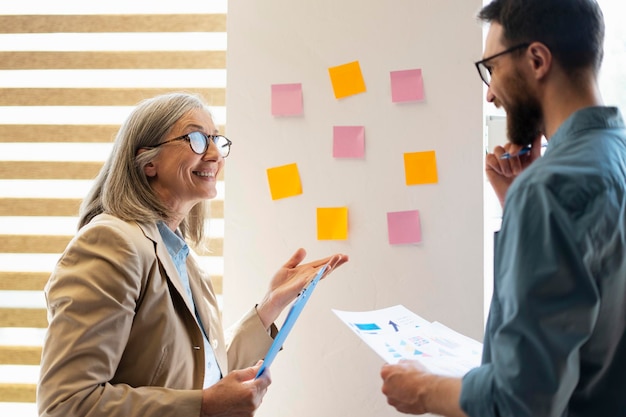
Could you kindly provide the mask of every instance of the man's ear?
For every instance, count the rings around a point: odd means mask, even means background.
[[[536,80],[541,80],[545,78],[552,68],[553,58],[551,51],[546,45],[540,42],[534,42],[527,48],[527,56],[529,57],[531,65],[531,70]]]
[[[148,162],[143,168],[145,174],[148,178],[155,177],[157,174],[156,166],[152,163],[154,162]],[[139,155],[144,152],[148,150],[146,149],[140,149],[137,151],[137,155]]]

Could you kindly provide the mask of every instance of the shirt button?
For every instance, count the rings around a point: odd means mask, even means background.
[[[217,349],[219,345],[219,343],[217,339],[214,339],[212,342],[212,347],[213,349]]]

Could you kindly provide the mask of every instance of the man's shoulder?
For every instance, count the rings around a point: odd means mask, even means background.
[[[609,132],[601,134],[590,132],[584,139],[570,142],[564,141],[560,143],[553,149],[548,149],[545,155],[537,160],[522,173],[513,183],[507,195],[507,199],[518,200],[516,204],[521,204],[520,199],[526,199],[533,196],[547,198],[571,212],[576,212],[585,208],[592,201],[600,196],[605,195],[607,190],[611,189],[613,194],[626,194],[626,173],[622,166],[626,160],[626,138],[619,134]]]

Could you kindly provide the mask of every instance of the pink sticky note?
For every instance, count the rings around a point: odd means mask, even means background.
[[[338,158],[364,158],[364,153],[365,145],[364,130],[364,126],[333,126],[333,157]]]
[[[387,213],[388,231],[389,243],[393,245],[402,244],[411,244],[422,243],[419,213],[418,209],[407,211],[391,212]]]
[[[292,84],[275,84],[271,86],[271,107],[272,115],[277,116],[291,116],[303,114],[303,104],[302,85],[299,83],[294,83]]]
[[[420,101],[424,99],[423,78],[421,69],[412,69],[410,70],[393,71],[390,73],[391,77],[391,82],[392,102],[399,102]]]

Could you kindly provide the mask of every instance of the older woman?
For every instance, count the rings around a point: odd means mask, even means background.
[[[44,343],[37,399],[40,416],[183,416],[252,415],[261,402],[271,378],[267,374],[255,379],[260,360],[268,349],[276,332],[273,322],[323,264],[330,263],[330,271],[348,260],[347,256],[339,254],[302,265],[306,251],[300,249],[282,266],[271,280],[266,296],[224,335],[217,300],[208,277],[201,269],[186,243],[202,244],[205,227],[205,201],[215,197],[217,177],[230,150],[231,141],[219,135],[210,114],[201,100],[193,95],[178,93],[156,97],[139,104],[119,130],[112,152],[81,208],[78,232],[60,259],[46,286],[49,326]]]

